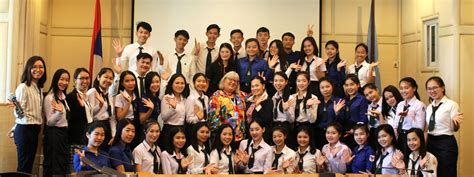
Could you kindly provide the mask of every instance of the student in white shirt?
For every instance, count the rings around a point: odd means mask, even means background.
[[[273,143],[275,144],[272,148],[272,166],[271,170],[268,170],[267,173],[277,173],[281,174],[292,173],[293,171],[294,166],[293,165],[295,161],[296,153],[285,144],[285,142],[288,136],[288,130],[285,128],[281,126],[275,126],[273,129],[272,135]]]
[[[174,37],[175,44],[176,44],[174,52],[167,55],[163,66],[163,70],[160,75],[165,82],[161,85],[166,86],[169,81],[169,77],[175,74],[183,74],[187,81],[190,81],[196,72],[196,66],[195,61],[193,56],[185,51],[185,46],[187,45],[189,38],[189,33],[185,30],[179,30],[175,32]]]
[[[87,91],[86,95],[92,109],[93,117],[93,122],[100,122],[104,125],[104,129],[105,135],[104,143],[101,143],[101,150],[108,151],[110,142],[113,138],[111,136],[115,134],[117,121],[116,121],[114,113],[113,95],[108,92],[111,85],[114,77],[114,71],[110,68],[102,68],[97,75],[93,82],[93,87]]]
[[[402,102],[403,98],[400,93],[397,87],[393,86],[394,85],[389,85],[384,88],[382,92],[382,97],[383,95],[382,102],[382,113],[387,124],[394,125],[394,123],[396,115],[396,111],[398,103]]]
[[[379,93],[378,89],[376,85],[372,83],[368,83],[362,89],[366,99],[370,102],[368,106],[367,113],[368,123],[370,131],[370,137],[377,137],[376,136],[376,129],[379,125],[383,124],[387,124],[385,118],[382,113],[382,99]],[[375,147],[376,143],[376,139],[375,138],[371,138],[369,141],[370,146]]]
[[[187,154],[187,152],[184,148],[186,142],[186,138],[184,129],[179,127],[173,127],[169,129],[168,135],[170,136],[164,144],[164,148],[161,156],[161,160],[163,169],[163,174],[187,174],[187,169],[193,160],[192,156]]]
[[[203,174],[207,171],[209,171],[217,166],[210,163],[209,157],[210,149],[209,145],[210,131],[208,124],[205,122],[200,122],[188,128],[192,129],[192,134],[188,135],[190,139],[190,144],[187,148],[187,153],[194,158],[188,168],[188,173],[193,174]]]
[[[174,127],[184,128],[186,116],[186,100],[190,93],[189,87],[186,81],[184,76],[181,74],[176,74],[171,77],[168,85],[166,86],[165,95],[163,98],[163,101],[161,105],[161,113],[160,117],[163,122],[163,136],[160,140],[160,147],[164,150],[164,143],[169,141],[167,139],[171,138],[170,134],[170,129]]]
[[[326,61],[318,57],[318,48],[315,39],[312,37],[306,37],[302,42],[301,49],[304,53],[304,56],[300,60],[298,64],[294,64],[292,68],[291,64],[289,67],[296,71],[303,71],[307,72],[310,76],[310,85],[308,90],[313,94],[317,96],[321,96],[319,88],[319,79],[325,77],[327,69],[325,63]]]
[[[38,141],[38,136],[40,132],[43,121],[42,110],[43,112],[43,95],[42,91],[46,78],[46,66],[42,57],[38,56],[33,56],[28,59],[23,70],[21,80],[21,84],[17,86],[15,93],[19,106],[23,111],[23,115],[17,108],[14,112],[16,125],[12,128],[13,136],[17,152],[17,171],[21,172],[30,173],[32,172],[33,165],[37,149]]]
[[[119,94],[115,95],[115,115],[117,120],[119,121],[122,119],[127,119],[132,121],[136,129],[142,129],[139,121],[139,117],[137,109],[137,101],[138,99],[137,94],[138,90],[136,84],[136,78],[134,74],[130,71],[123,71],[120,76]],[[131,145],[132,148],[136,147],[142,140],[141,134],[136,134]]]
[[[350,67],[346,70],[348,75],[349,74],[353,74],[357,75],[361,83],[361,87],[365,86],[365,84],[370,83],[374,83],[375,79],[375,76],[374,67],[378,66],[378,62],[368,63],[369,59],[368,52],[368,46],[363,43],[359,43],[355,48],[355,53],[356,57],[355,59],[355,63],[349,66]]]
[[[128,70],[136,72],[138,68],[136,64],[137,58],[135,57],[141,53],[146,53],[152,56],[152,60],[151,69],[153,71],[160,72],[163,64],[163,57],[160,52],[146,43],[150,36],[151,36],[152,28],[150,24],[146,22],[142,21],[137,24],[136,29],[136,34],[137,42],[128,45],[123,48],[118,40],[113,40],[113,46],[115,50],[116,54],[116,64],[120,64],[121,68],[124,68],[124,70]]]
[[[322,149],[323,157],[325,159],[324,164],[326,164],[329,172],[334,173],[345,173],[347,170],[347,166],[350,162],[352,153],[349,147],[342,143],[340,139],[344,132],[342,127],[338,122],[334,122],[329,124],[326,130],[326,138],[329,144],[324,145]]]
[[[68,161],[69,157],[68,136],[68,124],[66,115],[69,111],[69,108],[65,98],[66,98],[65,93],[68,86],[70,77],[69,72],[63,69],[58,69],[54,74],[48,94],[44,100],[44,107],[43,107],[46,118],[46,124],[44,132],[44,147],[43,152],[44,156],[43,167],[43,176],[63,175],[67,174]]]
[[[208,87],[208,80],[205,74],[201,73],[196,73],[194,76],[192,81],[194,86],[194,89],[190,89],[190,95],[187,97],[186,102],[186,122],[191,126],[199,122],[206,122],[207,120],[209,104],[209,99],[207,95],[205,94],[206,90]]]
[[[267,60],[269,68],[273,71],[273,73],[279,72],[283,72],[289,77],[292,71],[289,67],[289,65],[287,55],[284,50],[283,45],[281,40],[275,39],[277,40],[273,40],[270,44],[269,51],[269,55]],[[266,78],[267,82],[267,86],[266,86],[268,94],[272,95],[276,92],[275,88],[273,86],[273,81],[274,73],[272,78]]]
[[[416,82],[413,78],[409,77],[405,77],[399,81],[400,87],[400,91],[404,101],[400,102],[397,107],[396,115],[393,127],[394,127],[398,136],[398,146],[404,154],[409,154],[410,151],[407,145],[406,139],[407,131],[412,128],[417,128],[424,129],[425,125],[425,107],[424,103],[419,100],[420,98],[417,90],[418,86]]]
[[[397,147],[396,138],[394,130],[389,124],[381,124],[377,129],[377,141],[378,141],[376,149],[375,158],[375,174],[381,174],[398,175],[399,171],[396,167],[401,165],[403,166],[404,155]]]
[[[296,139],[299,146],[296,150],[294,169],[295,169],[294,173],[312,174],[324,171],[324,166],[323,166],[325,158],[322,157],[321,151],[315,148],[313,141],[313,135],[310,127],[302,127],[297,130],[297,135]],[[321,162],[318,165],[318,161],[323,161]]]
[[[428,135],[427,142],[428,151],[432,153],[439,161],[437,171],[438,176],[457,176],[458,147],[454,133],[460,129],[460,126],[463,121],[463,113],[460,112],[458,104],[446,96],[445,91],[445,86],[444,81],[439,77],[435,76],[428,79],[425,86],[431,101],[426,110],[426,119],[427,126],[425,126],[425,131]]]
[[[212,150],[210,154],[210,164],[214,164],[214,168],[211,168],[206,171],[206,174],[235,174],[236,165],[240,164],[240,159],[236,157],[235,150],[233,147],[235,142],[234,143],[235,132],[230,124],[223,124],[218,127],[216,134],[217,135],[212,143]]]
[[[240,143],[239,149],[237,153],[238,158],[241,159],[240,167],[245,173],[262,174],[267,171],[271,169],[272,161],[272,148],[264,140],[263,135],[266,130],[264,125],[259,122],[254,120],[250,124],[250,133],[251,139],[242,140]]]
[[[161,162],[161,149],[155,144],[159,138],[161,133],[159,123],[155,120],[151,119],[151,120],[146,121],[143,127],[143,132],[145,136],[145,140],[141,143],[133,150],[133,154],[135,166],[137,172],[149,172],[153,174],[158,174],[162,173]],[[141,133],[140,130],[136,133]]]
[[[285,73],[281,72],[276,72],[274,77],[273,84],[276,91],[275,95],[272,98],[274,104],[273,107],[273,127],[281,126],[286,129],[289,138],[286,138],[285,143],[287,145],[291,148],[296,148],[297,146],[296,140],[297,139],[293,138],[297,136],[293,134],[293,128],[292,123],[293,125],[295,119],[294,116],[294,112],[290,107],[295,107],[295,99],[290,94],[290,89],[288,85],[288,77]]]
[[[310,93],[309,89],[310,81],[310,75],[306,72],[298,72],[296,84],[297,88],[297,93],[293,94],[291,97],[295,98],[295,106],[291,110],[294,114],[296,125],[295,123],[294,131],[296,131],[302,127],[311,127],[316,121],[317,117],[317,113],[319,101],[316,95]],[[296,135],[296,133],[293,134]]]
[[[258,41],[260,47],[259,50],[260,51],[259,54],[260,54],[259,57],[265,60],[267,60],[269,53],[268,47],[269,48],[268,42],[270,38],[270,32],[268,28],[264,27],[260,27],[257,31],[256,33],[256,37]]]
[[[145,76],[145,89],[146,93],[144,95],[138,103],[138,108],[140,120],[140,123],[144,124],[143,123],[150,119],[157,121],[159,116],[161,112],[161,101],[159,97],[161,84],[161,79],[160,75],[156,72],[152,71]]]
[[[216,24],[210,24],[206,29],[206,35],[207,39],[206,43],[201,44],[195,40],[195,46],[193,50],[193,53],[195,58],[196,72],[205,73],[216,59],[218,55],[218,51],[216,41],[218,40],[216,39],[220,37],[220,27]]]
[[[407,175],[413,176],[436,177],[438,172],[436,171],[438,163],[437,158],[432,154],[427,151],[423,130],[417,128],[413,128],[408,131],[407,140],[408,146],[412,152],[409,156],[407,163],[402,163],[397,166],[401,171]],[[434,172],[430,173],[424,170],[431,170]],[[407,164],[407,166],[404,165]],[[445,160],[447,159],[442,159]]]
[[[244,40],[243,32],[239,29],[235,29],[230,32],[230,41],[232,44],[233,45],[234,61],[236,61],[241,58],[243,58],[247,56],[245,51],[245,47],[242,46],[242,43]]]

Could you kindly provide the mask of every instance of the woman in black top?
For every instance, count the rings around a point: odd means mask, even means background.
[[[218,90],[219,82],[224,75],[228,72],[233,71],[237,71],[237,67],[233,57],[234,53],[232,46],[228,43],[224,43],[220,45],[219,54],[217,58],[212,64],[206,72],[206,76],[210,79],[209,87],[207,93],[208,96],[212,95],[214,92]]]

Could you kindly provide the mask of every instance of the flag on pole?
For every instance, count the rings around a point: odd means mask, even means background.
[[[368,33],[368,37],[367,42],[369,50],[369,63],[377,62],[378,60],[378,48],[377,37],[375,27],[375,10],[374,1],[376,0],[372,0],[371,3],[371,9],[369,22]],[[375,84],[379,89],[377,90],[382,90],[381,85],[381,77],[380,73],[379,68],[377,65],[374,69],[375,69]]]
[[[100,0],[96,0],[95,9],[94,24],[92,38],[91,51],[90,56],[89,71],[91,75],[92,76],[98,72],[102,66],[102,60],[103,62],[102,55],[102,51],[101,30],[101,17],[100,4]]]

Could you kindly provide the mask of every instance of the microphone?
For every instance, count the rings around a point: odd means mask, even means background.
[[[131,159],[132,161],[132,162],[128,162],[122,161],[122,160],[111,157],[97,152],[97,153],[87,150],[83,149],[79,146],[77,145],[72,146],[75,147],[73,148],[80,151],[84,150],[82,151],[93,153],[106,158],[112,160],[120,162],[128,165],[132,165],[133,167],[134,163],[131,163],[133,162],[133,159]]]
[[[20,119],[24,117],[24,112],[20,105],[20,103],[18,101],[16,96],[12,94],[8,99],[9,101],[13,103],[15,107],[15,111],[18,116]]]

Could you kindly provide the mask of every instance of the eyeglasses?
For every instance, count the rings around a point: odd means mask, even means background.
[[[91,78],[89,77],[81,77],[77,78],[77,80],[82,80],[80,81],[88,80]]]
[[[429,91],[433,91],[438,89],[439,88],[441,87],[435,86],[433,87],[427,87],[428,92]]]

